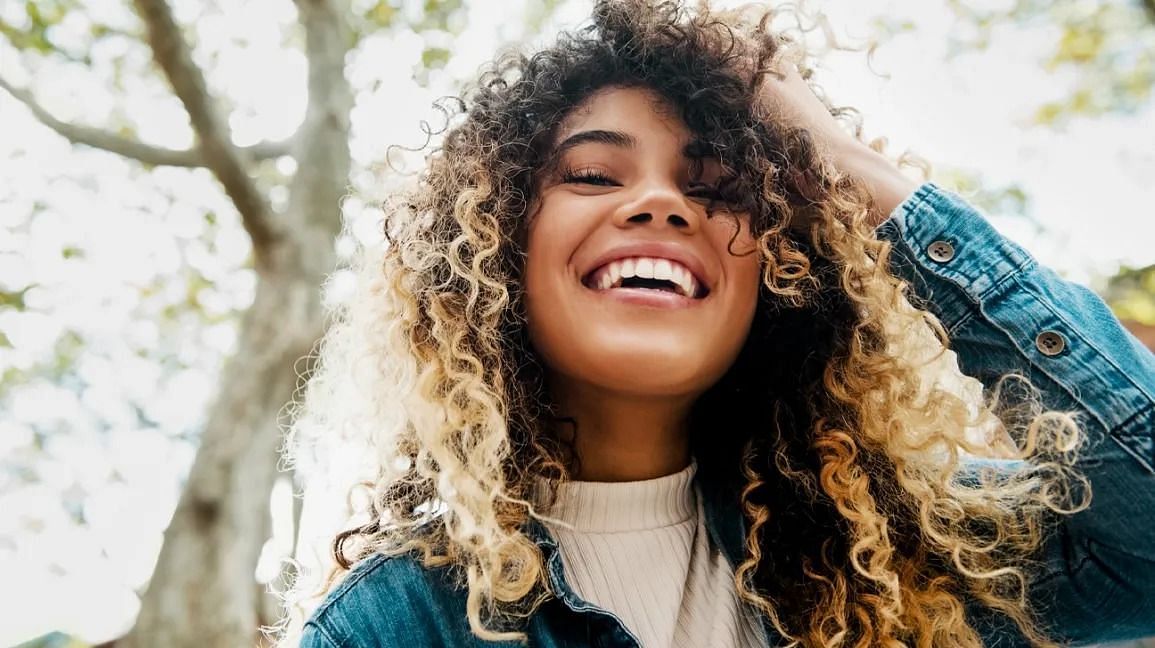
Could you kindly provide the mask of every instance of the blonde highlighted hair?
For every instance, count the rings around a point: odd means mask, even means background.
[[[744,558],[735,570],[736,591],[797,646],[982,646],[968,610],[972,600],[1006,617],[1036,645],[1050,645],[1037,626],[1026,598],[1031,562],[1051,513],[1074,510],[1085,503],[1085,486],[1071,468],[1082,435],[1071,415],[1039,411],[1023,380],[1008,378],[985,405],[964,398],[926,370],[946,357],[947,335],[931,314],[910,305],[908,288],[888,270],[889,245],[875,237],[868,217],[872,204],[866,188],[830,165],[807,132],[775,121],[759,101],[762,80],[786,62],[803,65],[801,40],[771,29],[774,13],[690,11],[671,1],[597,1],[591,26],[533,55],[503,55],[459,101],[457,117],[415,185],[386,204],[384,248],[366,248],[356,263],[358,293],[336,313],[293,425],[293,450],[304,456],[318,445],[364,442],[373,449],[369,503],[357,523],[333,542],[338,573],[371,554],[415,553],[428,568],[452,567],[468,592],[467,617],[476,636],[494,640],[521,637],[517,624],[551,594],[538,547],[525,531],[530,520],[548,512],[548,503],[534,500],[534,484],[569,479],[576,458],[556,432],[560,422],[544,387],[544,368],[528,340],[520,280],[537,181],[551,169],[554,128],[584,99],[605,86],[644,87],[661,96],[727,170],[726,196],[732,210],[749,213],[764,272],[752,333],[732,369],[694,406],[692,447],[703,479],[714,479],[739,504],[747,523]],[[1006,459],[990,470],[976,470],[973,457],[996,454]],[[1028,409],[999,418],[1000,403]]]

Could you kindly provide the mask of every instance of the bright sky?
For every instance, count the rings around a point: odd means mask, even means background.
[[[209,175],[168,169],[145,174],[107,154],[77,150],[41,126],[7,95],[0,95],[0,273],[0,285],[11,290],[38,283],[27,295],[31,313],[0,311],[0,328],[14,347],[0,350],[0,371],[28,368],[51,357],[64,330],[82,330],[85,344],[73,383],[33,382],[14,393],[0,420],[0,568],[9,586],[0,591],[0,645],[11,645],[57,628],[96,643],[116,636],[130,625],[139,605],[134,591],[146,581],[194,449],[191,439],[214,388],[215,370],[234,344],[235,330],[229,320],[204,328],[195,316],[159,321],[164,306],[180,306],[187,297],[180,269],[188,264],[214,284],[196,296],[204,311],[226,315],[251,301],[253,280],[243,265],[248,246]],[[1019,183],[1032,199],[1032,215],[1047,228],[1041,237],[1024,221],[991,215],[997,226],[1068,276],[1083,282],[1114,272],[1119,264],[1155,264],[1155,188],[1155,107],[1133,116],[1074,123],[1065,133],[1022,126],[1035,106],[1062,94],[1072,80],[1043,74],[1038,66],[1054,36],[1042,28],[1001,31],[989,50],[944,62],[945,35],[955,28],[938,0],[833,0],[820,4],[841,31],[861,36],[871,15],[910,19],[919,29],[882,46],[873,67],[889,74],[889,81],[870,73],[860,55],[831,57],[822,82],[836,103],[855,105],[864,112],[868,134],[888,136],[895,151],[909,148],[936,163],[980,172],[992,186]],[[448,67],[422,89],[411,78],[424,43],[414,33],[367,38],[350,62],[351,79],[361,91],[354,114],[354,156],[362,169],[380,161],[389,143],[420,144],[419,120],[436,118],[430,102],[451,91],[453,79],[468,79],[501,42],[519,39],[528,1],[472,0]],[[227,17],[210,13],[197,17],[203,46],[220,52],[212,82],[242,107],[230,121],[238,144],[285,137],[299,121],[304,105],[302,56],[279,47],[283,27],[294,19],[288,0],[247,0],[230,6]],[[48,64],[33,75],[10,49],[0,48],[0,73],[19,85],[29,85],[56,114],[101,125],[125,116],[149,142],[178,147],[192,141],[184,117],[161,83],[146,75],[127,77],[123,95],[112,95],[106,83],[113,59],[127,49],[112,42],[93,52],[96,72]],[[112,0],[86,1],[105,21],[132,26],[122,3]],[[551,26],[576,24],[588,14],[587,0],[572,0],[561,7]],[[57,37],[81,44],[87,25],[79,22],[64,25]],[[224,215],[203,243],[203,212],[208,209]],[[20,25],[20,3],[1,3],[0,18]],[[197,16],[201,3],[183,0],[175,6],[183,20]],[[355,185],[372,199],[374,175],[359,172]],[[60,249],[79,245],[89,252],[84,259],[64,259]],[[170,359],[163,367],[142,357],[142,353]],[[275,563],[275,547],[262,564],[266,573]],[[357,218],[360,202],[352,200],[345,210]],[[242,32],[247,47],[231,44]],[[291,159],[276,166],[291,173]]]

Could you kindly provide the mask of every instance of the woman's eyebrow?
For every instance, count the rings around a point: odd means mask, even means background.
[[[586,130],[573,134],[556,146],[555,155],[560,155],[568,150],[583,144],[592,143],[604,144],[622,148],[635,148],[638,143],[636,138],[632,135],[621,131],[603,130]]]
[[[636,137],[626,132],[613,130],[594,129],[592,130],[580,131],[568,137],[555,147],[553,156],[560,156],[571,149],[584,144],[593,143],[603,144],[621,148],[635,148],[639,145]],[[691,160],[699,160],[708,156],[711,148],[708,141],[696,138],[685,145],[682,152],[683,156]]]

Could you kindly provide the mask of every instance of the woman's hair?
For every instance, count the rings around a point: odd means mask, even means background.
[[[502,55],[456,103],[452,124],[411,188],[386,203],[384,247],[366,249],[356,264],[358,292],[334,318],[294,423],[296,438],[333,443],[367,433],[374,449],[371,503],[356,525],[333,542],[341,572],[372,553],[415,553],[428,568],[443,566],[468,590],[467,615],[475,635],[492,640],[520,637],[517,624],[551,594],[541,552],[526,528],[541,512],[534,488],[570,478],[576,458],[558,433],[560,421],[544,385],[544,366],[528,340],[522,279],[528,223],[534,213],[537,185],[554,164],[551,147],[562,119],[595,92],[612,87],[641,87],[661,97],[727,171],[727,199],[734,211],[748,212],[763,269],[753,328],[736,363],[694,406],[691,443],[701,476],[739,501],[749,529],[734,581],[740,597],[761,611],[783,635],[805,646],[981,646],[968,603],[977,601],[1004,614],[1035,642],[1046,644],[1026,603],[1025,588],[1049,512],[1077,509],[1085,492],[1070,466],[1081,435],[1070,415],[1032,410],[998,420],[989,405],[970,403],[925,369],[943,357],[946,335],[931,314],[909,305],[907,287],[888,270],[889,244],[876,238],[870,225],[871,198],[863,185],[834,168],[807,132],[778,120],[760,98],[762,84],[782,64],[802,64],[801,40],[770,31],[773,14],[719,13],[648,0],[597,1],[591,25],[532,55]],[[963,470],[967,455],[992,455],[1001,437],[1014,438],[998,471]],[[1028,394],[1015,403],[1034,402],[1022,381],[1011,381],[1001,393]]]

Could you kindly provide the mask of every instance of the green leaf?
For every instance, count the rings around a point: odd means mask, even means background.
[[[391,4],[388,0],[380,0],[371,8],[365,12],[364,17],[367,21],[380,28],[387,28],[392,26],[399,10]]]
[[[1057,49],[1049,64],[1056,65],[1065,63],[1080,64],[1086,64],[1095,60],[1102,54],[1106,40],[1104,32],[1096,25],[1077,24],[1067,26],[1058,44]]]
[[[18,291],[8,291],[0,290],[0,308],[10,308],[15,310],[22,311],[26,309],[25,294],[32,286],[28,286]]]
[[[428,48],[423,51],[421,59],[423,67],[427,69],[439,69],[444,67],[448,62],[450,54],[449,50],[441,47]]]
[[[420,32],[430,30],[447,30],[450,16],[462,9],[462,0],[425,0],[423,7],[424,11],[424,16],[419,22],[413,25],[414,31]]]
[[[1115,276],[1110,279],[1104,292],[1104,298],[1119,317],[1136,321],[1148,325],[1155,325],[1155,264],[1144,268],[1134,269],[1124,267]]]
[[[1063,106],[1056,102],[1049,102],[1036,109],[1033,119],[1036,124],[1047,126],[1052,126],[1057,123],[1064,112]]]

